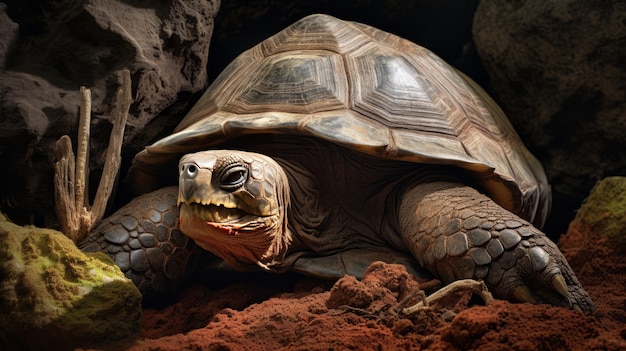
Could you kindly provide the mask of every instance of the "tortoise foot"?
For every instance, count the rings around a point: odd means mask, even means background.
[[[585,313],[593,313],[594,307],[590,297],[582,287],[563,255],[558,248],[550,239],[537,229],[531,226],[523,226],[516,233],[524,233],[530,237],[522,238],[517,246],[513,248],[511,257],[494,260],[489,269],[490,273],[486,278],[486,283],[494,292],[497,296],[514,301],[534,303],[548,303],[575,309]]]
[[[591,299],[580,283],[559,249],[545,234],[528,222],[499,206],[489,198],[470,187],[454,183],[441,182],[417,185],[404,196],[400,214],[400,230],[412,253],[421,264],[446,283],[462,279],[482,279],[496,297],[520,302],[547,303],[577,309],[590,314],[594,309]]]

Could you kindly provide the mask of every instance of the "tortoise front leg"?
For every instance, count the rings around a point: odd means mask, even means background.
[[[102,251],[111,257],[128,278],[132,280],[146,298],[163,297],[175,293],[195,266],[202,251],[195,243],[178,229],[179,209],[177,205],[178,187],[174,186],[160,189],[136,198],[101,222],[78,246],[82,251],[89,252]]]
[[[594,308],[591,299],[581,285],[559,249],[546,235],[526,221],[499,206],[489,198],[470,187],[461,184],[445,182],[420,184],[408,189],[403,196],[399,211],[399,230],[414,257],[426,268],[446,283],[456,280],[470,278],[483,280],[496,297],[523,302],[544,302],[579,309],[586,313],[592,313]]]

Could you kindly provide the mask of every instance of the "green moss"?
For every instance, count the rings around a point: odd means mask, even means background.
[[[610,243],[622,249],[626,249],[626,177],[607,177],[595,185],[590,194],[577,213],[574,222],[588,227],[595,232],[603,235],[607,237]]]
[[[57,346],[63,347],[114,339],[129,335],[137,330],[141,312],[141,295],[137,289],[105,254],[84,254],[63,234],[55,230],[17,226],[0,215],[0,340],[7,338],[17,339],[16,344],[25,344],[33,348]],[[38,340],[45,340],[44,345],[37,345]],[[38,338],[32,338],[33,332],[37,332]]]

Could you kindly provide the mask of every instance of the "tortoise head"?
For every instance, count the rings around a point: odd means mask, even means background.
[[[179,190],[178,203],[180,207],[180,229],[200,246],[220,257],[235,269],[243,269],[251,264],[255,264],[267,270],[281,264],[292,240],[287,225],[286,209],[289,203],[289,189],[287,177],[283,169],[276,161],[262,154],[228,150],[211,150],[184,155],[179,162]]]

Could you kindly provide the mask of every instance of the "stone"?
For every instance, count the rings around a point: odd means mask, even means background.
[[[131,106],[121,156],[129,161],[139,149],[170,132],[194,101],[208,85],[206,69],[214,18],[220,5],[218,0],[180,0],[146,3],[139,1],[95,0],[87,2],[75,0],[44,0],[35,7],[23,2],[11,1],[0,5],[0,161],[5,166],[4,181],[0,186],[0,208],[9,212],[17,222],[54,227],[53,176],[54,144],[61,135],[68,134],[75,142],[78,126],[79,86],[87,86],[92,92],[91,148],[90,167],[95,177],[102,168],[111,124],[111,101],[119,85],[115,74],[122,69],[130,69],[134,102]]]
[[[7,54],[13,49],[12,47],[17,42],[19,26],[9,18],[6,12],[6,4],[0,2],[0,33],[2,33],[2,36],[0,36],[0,69],[4,69],[6,65],[7,61]]]
[[[71,349],[85,345],[116,340],[135,333],[139,327],[142,297],[135,286],[105,254],[85,254],[78,250],[72,241],[56,230],[19,226],[9,221],[0,212],[0,339],[6,349]]]
[[[619,251],[626,252],[626,177],[613,176],[615,177],[608,177],[598,182],[594,187],[583,204],[577,212],[575,219],[570,226],[570,230],[576,227],[581,227],[586,228],[608,239],[610,246]]]
[[[473,36],[477,51],[489,77],[489,92],[501,106],[528,147],[543,163],[552,184],[553,196],[552,214],[545,230],[550,236],[563,233],[574,216],[574,212],[597,180],[609,175],[626,173],[626,159],[620,151],[626,148],[626,50],[626,2],[619,0],[596,1],[574,0],[553,1],[533,0],[526,1],[510,0],[480,1],[474,17]]]

